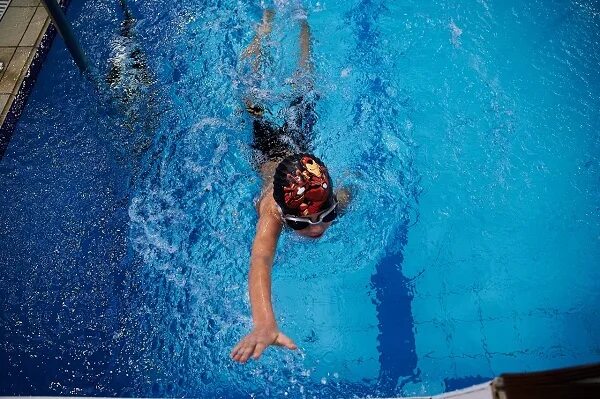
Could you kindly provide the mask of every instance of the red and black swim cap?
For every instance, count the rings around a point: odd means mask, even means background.
[[[320,159],[313,155],[302,153],[285,157],[277,167],[273,181],[274,188],[273,195],[275,200],[285,214],[297,216],[306,216],[316,214],[330,206],[333,199],[333,191],[330,177],[326,168]]]

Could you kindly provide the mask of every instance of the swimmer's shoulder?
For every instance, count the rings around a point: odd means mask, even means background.
[[[275,173],[277,167],[279,163],[277,160],[271,160],[263,163],[260,167],[260,173],[263,180],[263,191],[270,186],[272,191],[273,180]]]
[[[342,215],[347,212],[349,206],[353,196],[351,188],[346,186],[342,186],[335,192],[337,203],[338,201],[338,214]]]
[[[262,164],[260,168],[260,171],[263,182],[261,194],[256,204],[256,209],[260,216],[262,211],[269,209],[270,211],[275,210],[279,214],[278,209],[275,201],[273,195],[273,182],[275,170],[279,162],[269,161]]]
[[[256,205],[256,209],[258,214],[260,218],[265,217],[271,217],[281,222],[281,216],[277,205],[274,199],[273,194],[273,190],[272,185],[266,187],[263,191]]]

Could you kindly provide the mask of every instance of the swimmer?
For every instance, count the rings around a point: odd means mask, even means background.
[[[249,358],[258,359],[266,348],[273,345],[293,350],[298,348],[293,340],[279,330],[275,317],[271,299],[271,271],[278,239],[285,226],[297,233],[311,239],[317,239],[325,233],[349,199],[347,192],[341,190],[335,194],[327,168],[322,161],[311,153],[311,141],[312,127],[316,121],[310,52],[310,31],[306,17],[300,17],[300,59],[296,78],[298,90],[285,113],[284,126],[277,126],[274,122],[267,120],[265,109],[252,98],[245,98],[246,108],[253,120],[254,139],[253,143],[255,166],[261,173],[263,180],[262,194],[257,204],[258,220],[250,258],[249,291],[254,329],[240,340],[230,353],[231,359],[244,364]],[[262,54],[261,42],[271,31],[271,25],[274,15],[273,10],[264,10],[262,21],[251,43],[242,54],[242,59],[252,58],[253,73],[259,73]]]
[[[114,138],[117,143],[131,142],[131,151],[138,156],[143,153],[152,145],[153,133],[157,127],[160,110],[157,94],[153,88],[154,78],[149,68],[145,57],[135,36],[136,20],[133,16],[125,0],[119,1],[123,17],[120,28],[120,34],[114,38],[111,44],[112,52],[109,62],[109,69],[106,79],[113,102],[119,112],[124,115],[123,124],[129,135],[119,138]]]

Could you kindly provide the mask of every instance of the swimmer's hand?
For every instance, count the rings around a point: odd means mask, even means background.
[[[276,326],[271,327],[255,327],[252,332],[245,336],[233,349],[230,354],[230,357],[237,362],[244,363],[251,357],[255,360],[259,358],[266,348],[271,345],[281,346],[295,351],[297,347],[293,340],[288,337],[278,330]]]

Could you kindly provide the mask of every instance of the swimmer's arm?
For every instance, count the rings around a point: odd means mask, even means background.
[[[235,346],[230,355],[234,360],[243,363],[251,357],[257,359],[268,346],[273,345],[283,346],[289,349],[297,349],[295,343],[289,338],[279,331],[274,315],[271,298],[271,272],[276,246],[282,227],[281,222],[278,217],[261,209],[261,215],[259,219],[251,256],[251,264],[249,276],[249,289],[254,327],[251,333],[247,335]]]
[[[251,255],[251,264],[249,276],[249,290],[252,312],[253,321],[255,326],[276,326],[271,299],[271,271],[278,239],[281,232],[281,224],[274,215],[270,215],[268,212],[259,218]]]

